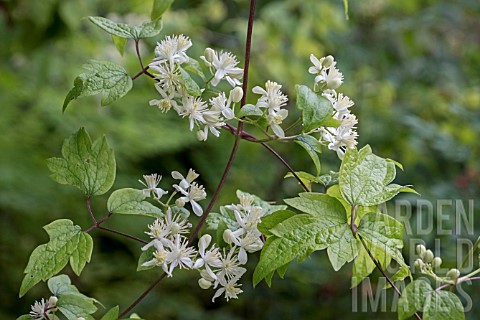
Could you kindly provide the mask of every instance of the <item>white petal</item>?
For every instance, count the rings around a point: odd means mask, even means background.
[[[192,206],[192,208],[194,212],[197,216],[201,216],[203,212],[203,210],[201,206],[195,201],[194,200],[190,200],[190,202]]]

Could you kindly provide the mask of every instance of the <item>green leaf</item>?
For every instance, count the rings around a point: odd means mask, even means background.
[[[59,296],[66,294],[80,294],[78,290],[75,286],[71,284],[71,282],[70,278],[66,275],[59,275],[49,279],[47,283],[48,287],[52,294],[58,297]]]
[[[348,148],[346,152],[340,169],[339,180],[340,189],[343,196],[348,203],[352,205],[372,206],[386,202],[392,198],[400,192],[416,192],[412,189],[407,187],[394,184],[390,184],[396,176],[395,165],[392,161],[384,159],[372,154],[371,148],[367,145],[359,151]]]
[[[192,79],[188,72],[183,69],[184,68],[179,67],[179,68],[183,82],[184,87],[188,94],[197,97],[201,95],[201,90],[197,83]]]
[[[272,234],[267,240],[263,248],[260,260],[254,272],[254,285],[258,284],[262,279],[269,277],[272,272],[289,263],[298,256],[300,261],[316,250],[331,248],[327,251],[333,267],[337,270],[345,263],[354,259],[357,254],[358,245],[348,226],[344,207],[338,200],[327,195],[311,193],[302,193],[299,198],[285,199],[286,204],[309,214],[297,214],[278,223],[268,231]]]
[[[102,17],[96,17],[90,16],[89,20],[96,25],[108,33],[122,38],[131,39],[139,39],[152,37],[157,35],[161,32],[162,28],[162,22],[160,18],[154,19],[151,21],[145,22],[139,26],[134,26],[127,24],[121,23],[117,23],[106,18]]]
[[[263,234],[267,236],[273,235],[270,231],[270,229],[274,228],[276,225],[293,216],[297,213],[294,212],[289,210],[281,210],[275,212],[270,215],[266,216],[262,218],[261,223],[258,224],[258,230]]]
[[[331,171],[327,174],[321,175],[318,179],[319,183],[323,184],[324,186],[328,188],[332,186],[337,185],[339,180],[339,174],[340,173]]]
[[[249,104],[245,104],[247,105],[242,106],[237,115],[238,119],[239,118],[250,116],[261,116],[264,114],[263,113],[260,108],[255,105]]]
[[[301,135],[296,138],[295,139],[294,141],[305,149],[313,161],[316,168],[316,172],[317,176],[320,175],[321,167],[320,161],[317,153],[321,153],[321,144],[318,140],[311,136],[307,135]]]
[[[114,191],[110,196],[107,202],[107,207],[109,212],[117,214],[124,214],[139,215],[148,216],[152,217],[159,218],[163,217],[163,213],[161,209],[146,201],[143,200],[147,198],[144,194],[143,191],[131,188],[125,188]]]
[[[153,5],[153,7],[151,13],[151,20],[155,20],[161,17],[164,13],[166,11],[169,9],[174,0],[154,0]]]
[[[95,300],[82,295],[74,294],[66,294],[58,297],[57,307],[60,312],[69,320],[76,320],[80,317],[93,320],[94,318],[89,315],[96,312],[97,308],[94,304]]]
[[[364,240],[371,251],[374,248],[382,250],[396,261],[403,267],[408,267],[405,262],[401,253],[401,249],[403,246],[403,225],[394,218],[384,214],[376,213],[371,212],[363,216],[358,227],[358,233]]]
[[[156,250],[155,247],[151,246],[146,250],[142,252],[139,258],[136,271],[140,271],[147,270],[154,268],[154,266],[142,266],[142,264],[153,259],[153,255]]]
[[[300,171],[295,172],[295,173],[299,179],[303,182],[308,189],[311,190],[311,187],[312,183],[317,183],[319,182],[318,178],[306,172]],[[286,178],[294,178],[294,175],[290,172],[289,172],[283,177]]]
[[[391,276],[391,279],[393,282],[402,281],[409,276],[412,281],[413,279],[410,269],[408,267],[402,266],[404,267],[400,267],[396,273]],[[385,288],[390,288],[391,286],[388,282],[385,284]]]
[[[125,47],[126,47],[127,39],[113,34],[111,36],[117,50],[120,54],[122,56],[124,55]]]
[[[457,295],[448,291],[442,290],[440,291],[434,291],[429,295],[427,297],[424,308],[423,317],[424,320],[461,320],[465,319],[463,307],[461,302]]]
[[[112,308],[99,320],[117,320],[119,315],[119,306],[117,306]]]
[[[186,62],[182,64],[182,68],[186,71],[190,72],[198,76],[204,80],[205,82],[205,76],[201,69],[200,65],[198,61],[190,57],[189,56],[188,62]],[[205,93],[207,90],[204,91],[204,92]],[[210,99],[205,99],[208,100]]]
[[[353,264],[352,270],[351,287],[355,287],[362,282],[362,280],[370,275],[376,267],[375,263],[372,260],[365,249],[363,247],[359,249],[359,253],[355,260]],[[377,247],[371,247],[369,249],[374,258],[380,263],[383,268],[385,268],[389,265],[391,261],[391,257],[382,249],[378,249]]]
[[[296,104],[298,109],[302,110],[302,114],[304,129],[306,131],[310,131],[319,127],[323,125],[332,118],[333,112],[333,106],[331,102],[326,98],[316,93],[308,87],[303,85],[296,85],[297,100]]]
[[[100,195],[105,193],[110,189],[114,182],[116,173],[116,167],[113,149],[109,146],[105,137],[98,139],[92,144],[90,137],[84,128],[80,128],[77,132],[65,140],[62,147],[62,154],[63,158],[51,158],[47,160],[47,165],[52,173],[51,178],[55,181],[61,184],[68,184],[78,188],[88,195]]]
[[[23,315],[19,316],[16,320],[32,320],[32,316],[28,314]]]
[[[398,319],[401,320],[407,319],[414,315],[415,312],[420,311],[424,311],[425,301],[429,295],[434,291],[428,282],[422,279],[419,279],[414,281],[407,285],[401,296],[399,300],[398,307]]]
[[[75,273],[79,276],[86,263],[90,261],[93,247],[93,241],[89,234],[83,232],[79,226],[73,225],[72,221],[65,219],[61,219],[53,222],[43,227],[51,238],[48,243],[38,246],[32,253],[24,272],[26,274],[22,282],[20,290],[20,298],[36,284],[41,281],[45,281],[62,270],[69,261]]]
[[[83,66],[88,71],[81,74],[74,80],[74,87],[70,90],[65,99],[63,106],[63,112],[71,101],[80,97],[102,94],[101,103],[102,106],[108,105],[119,99],[128,93],[131,89],[133,85],[133,81],[124,68],[114,63],[106,61],[95,61],[93,60]]]

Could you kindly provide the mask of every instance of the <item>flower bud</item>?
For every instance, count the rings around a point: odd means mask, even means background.
[[[460,275],[460,271],[458,269],[454,268],[453,268],[449,270],[446,275],[447,277],[453,280],[457,280]]]
[[[200,278],[198,281],[198,283],[200,287],[200,288],[204,289],[208,289],[212,286],[212,282],[209,281],[203,278]]]
[[[416,246],[416,251],[418,255],[419,255],[422,259],[426,250],[426,247],[424,245],[420,244]]]
[[[433,268],[437,268],[441,266],[440,265],[442,264],[442,259],[439,257],[435,257],[432,262],[431,264]]]
[[[215,54],[214,50],[210,48],[206,48],[204,52],[204,54],[205,60],[211,63],[213,61]]]
[[[335,78],[327,82],[327,88],[330,89],[334,90],[338,88],[342,83],[343,82],[342,79],[338,78]]]
[[[322,64],[324,66],[322,67],[329,68],[331,66],[334,61],[334,57],[330,55],[329,55],[325,57]]]
[[[426,250],[423,257],[424,262],[428,263],[432,262],[433,258],[434,260],[434,255],[432,251],[430,250]]]
[[[232,101],[232,102],[236,103],[240,102],[243,96],[243,91],[241,87],[236,87],[230,91],[230,97]]]
[[[232,240],[234,237],[233,233],[230,229],[226,229],[223,234],[223,238],[224,240],[227,244],[230,244],[234,241]]]
[[[202,130],[200,130],[196,132],[196,136],[199,141],[206,141],[207,139],[207,137],[204,131]]]
[[[176,200],[175,203],[177,207],[182,208],[185,206],[185,201],[180,198]]]
[[[421,268],[423,264],[423,261],[420,259],[416,259],[414,263],[414,267],[419,268]]]
[[[51,307],[56,306],[57,302],[58,302],[58,298],[55,296],[51,296],[48,301],[49,306]]]

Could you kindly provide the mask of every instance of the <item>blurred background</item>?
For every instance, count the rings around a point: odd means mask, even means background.
[[[405,258],[411,262],[409,239],[424,239],[427,245],[441,253],[447,267],[455,267],[456,238],[475,240],[480,232],[480,162],[480,2],[476,0],[374,0],[350,1],[349,20],[345,19],[343,0],[265,1],[258,2],[253,41],[250,88],[269,79],[280,83],[293,102],[294,84],[314,82],[308,72],[310,52],[318,56],[333,54],[346,78],[341,90],[355,102],[352,112],[359,118],[359,145],[370,144],[376,154],[402,162],[406,170],[397,177],[398,183],[412,184],[425,200],[432,201],[432,209],[416,210],[417,197],[396,197],[412,204],[412,232],[406,235]],[[63,115],[61,110],[64,97],[87,60],[111,60],[121,64],[133,75],[140,70],[130,41],[123,58],[118,54],[109,36],[86,20],[86,16],[105,16],[116,21],[139,23],[149,18],[151,1],[77,0],[0,0],[0,174],[1,253],[0,319],[12,319],[28,312],[33,301],[49,297],[45,283],[40,283],[19,301],[18,292],[28,258],[33,248],[49,240],[41,227],[56,219],[69,218],[86,229],[90,224],[83,195],[73,187],[58,185],[50,179],[45,159],[59,155],[63,140],[83,125],[95,140],[104,133],[115,150],[118,176],[114,188],[142,187],[137,181],[142,175],[156,172],[164,175],[161,186],[167,188],[171,184],[170,170],[185,172],[193,166],[211,196],[225,164],[234,139],[227,133],[200,144],[188,130],[188,122],[147,105],[157,94],[150,78],[142,77],[134,82],[134,88],[126,97],[107,107],[101,107],[97,96],[73,101]],[[371,285],[350,290],[351,263],[335,273],[329,264],[326,252],[318,252],[301,265],[292,262],[284,281],[275,276],[271,290],[263,283],[252,289],[251,273],[258,256],[249,259],[250,271],[243,279],[243,293],[238,300],[210,302],[213,292],[199,289],[195,272],[176,271],[175,277],[163,282],[134,310],[147,319],[397,319],[391,311],[396,299],[391,290],[387,291],[386,313],[362,309],[371,288],[375,294],[377,273],[372,277]],[[198,57],[207,45],[233,52],[243,61],[248,5],[246,0],[219,1],[215,0],[195,1],[177,0],[164,18],[164,31],[156,38],[141,42],[145,62],[152,59],[154,45],[166,34],[185,34],[195,42],[188,55]],[[140,253],[139,244],[95,230],[92,234],[95,244],[92,261],[78,279],[68,267],[64,270],[82,292],[97,299],[109,308],[119,304],[122,309],[132,302],[158,275],[157,269],[136,273],[136,262]],[[257,145],[242,142],[233,170],[217,203],[224,204],[236,203],[235,190],[242,189],[272,202],[294,196],[301,190],[294,181],[284,180],[285,170],[271,155]],[[435,204],[438,199],[458,200],[473,213],[474,233],[462,228],[460,233],[440,235],[434,230],[418,236],[418,225],[432,223],[436,226],[438,212]],[[312,162],[298,145],[272,144],[296,170],[315,171]],[[110,219],[106,225],[141,237],[151,219],[121,216]],[[324,173],[338,169],[339,162],[335,155],[326,152],[321,157]],[[93,200],[93,211],[101,218],[105,213],[107,195]],[[463,288],[469,294],[461,299],[480,301],[480,291],[477,283]],[[477,319],[480,315],[480,304],[476,303],[466,318]],[[443,222],[443,229],[455,230],[455,218]],[[443,207],[443,213],[455,217],[455,205]],[[352,310],[356,300],[357,312]]]

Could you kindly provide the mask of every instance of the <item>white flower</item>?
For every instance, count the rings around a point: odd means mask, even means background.
[[[179,234],[177,234],[174,241],[173,240],[169,246],[171,251],[167,253],[167,260],[170,264],[168,275],[171,276],[173,269],[178,266],[180,269],[184,268],[191,269],[193,265],[192,257],[197,253],[193,247],[188,247],[188,238],[183,237]]]
[[[179,214],[175,215],[172,214],[171,208],[168,208],[165,215],[164,219],[156,219],[153,224],[147,226],[151,232],[146,232],[150,237],[156,239],[160,240],[163,238],[168,238],[172,239],[178,234],[184,234],[189,232],[191,225],[186,219],[182,218]]]
[[[169,251],[165,250],[163,243],[159,241],[154,241],[156,242],[152,242],[156,249],[156,250],[153,254],[153,258],[150,260],[142,264],[142,266],[156,266],[161,267],[168,276],[171,276],[171,272],[168,267],[168,252]],[[142,250],[146,250],[147,245],[142,248]]]
[[[173,185],[174,188],[184,196],[178,199],[184,203],[189,202],[191,205],[194,212],[197,216],[202,216],[203,211],[202,207],[196,202],[206,198],[206,193],[203,186],[199,185],[195,182],[190,184],[188,189],[182,187],[178,185]]]
[[[252,90],[253,93],[262,95],[257,102],[257,107],[264,107],[269,109],[269,111],[279,111],[282,106],[286,105],[287,101],[288,101],[288,97],[282,93],[281,88],[282,86],[275,82],[269,80],[265,84],[265,89],[259,86],[254,87]]]
[[[158,86],[161,86],[164,90],[170,94],[180,92],[181,88],[181,77],[178,71],[174,67],[167,64],[161,64],[157,65],[150,65],[151,69],[158,73],[154,73],[155,79],[159,80],[158,81]]]
[[[42,298],[40,302],[39,301],[35,301],[35,302],[31,307],[30,315],[34,320],[51,319],[49,316],[57,310],[56,304],[58,300],[58,298],[54,296],[52,296],[46,301]]]
[[[216,275],[211,268],[216,268],[222,265],[220,258],[220,254],[217,247],[216,249],[213,244],[211,250],[207,250],[212,238],[209,234],[206,234],[200,238],[199,243],[199,248],[198,252],[201,258],[197,259],[193,267],[195,270],[204,266],[207,272],[211,278],[216,279]]]
[[[248,261],[248,257],[247,252],[255,252],[261,250],[263,246],[263,243],[260,238],[261,234],[257,229],[252,230],[247,232],[242,228],[233,231],[226,229],[223,234],[224,241],[230,244],[232,243],[239,247],[238,260],[240,264],[244,264]]]
[[[180,65],[185,62],[188,62],[189,58],[186,54],[186,50],[192,46],[192,43],[190,39],[182,34],[182,35],[167,36],[165,39],[158,43],[155,49],[155,58],[150,66],[159,64],[168,61],[172,67],[175,62]]]
[[[331,101],[334,108],[336,112],[334,116],[335,119],[340,120],[341,120],[350,113],[350,109],[354,104],[354,103],[348,96],[344,96],[343,93],[338,93],[334,90],[333,90],[328,89],[323,91],[322,95]]]
[[[181,188],[186,189],[188,188],[195,179],[199,177],[199,173],[198,175],[193,169],[189,169],[189,170],[186,177],[185,177],[177,171],[173,171],[171,174],[172,178],[179,180],[180,180],[179,185]]]
[[[217,279],[223,279],[230,278],[243,275],[246,271],[246,269],[240,266],[239,260],[237,255],[234,255],[236,248],[235,246],[230,249],[227,255],[224,248],[223,253],[220,256],[221,264],[219,270],[216,274]]]
[[[336,63],[331,55],[324,57],[320,58],[320,59],[316,58],[312,53],[310,56],[310,60],[313,64],[315,66],[310,67],[308,71],[312,74],[320,74],[323,69],[327,69],[331,67],[334,67]]]
[[[269,124],[276,136],[283,138],[285,137],[285,134],[283,130],[280,125],[283,121],[288,115],[288,111],[284,109],[282,109],[278,111],[273,111],[268,114],[266,118]]]
[[[342,84],[343,80],[343,74],[335,67],[336,63],[331,55],[320,59],[316,58],[312,53],[310,59],[314,66],[310,67],[308,71],[312,74],[318,74],[315,78],[315,83],[325,83],[328,89],[336,89]]]
[[[173,99],[178,96],[177,95],[175,91],[173,90],[169,93],[165,92],[159,83],[155,83],[155,87],[162,97],[163,98],[159,100],[157,99],[150,100],[149,104],[152,106],[158,106],[159,109],[163,112],[167,112],[172,108],[170,107],[174,107],[174,109],[178,109],[178,105],[176,101]]]
[[[182,100],[182,105],[178,110],[179,115],[183,117],[188,117],[190,121],[190,131],[193,131],[194,125],[200,123],[205,124],[204,113],[208,111],[207,104],[199,97],[188,96],[184,96]]]
[[[254,204],[254,198],[252,195],[244,193],[239,193],[241,192],[237,191],[237,196],[240,201],[240,204],[234,204],[225,206],[227,209],[240,211],[247,212],[248,212],[253,208]]]
[[[152,174],[150,175],[143,175],[143,179],[144,178],[146,183],[140,180],[138,181],[146,187],[146,189],[143,189],[143,195],[146,197],[150,196],[150,194],[153,194],[155,199],[160,199],[164,194],[169,193],[160,188],[157,188],[157,186],[160,181],[162,177],[163,176],[159,176],[156,174]]]
[[[237,283],[241,276],[242,275],[236,275],[236,276],[226,279],[221,279],[219,283],[223,286],[217,290],[212,299],[212,303],[213,301],[224,293],[227,300],[232,299],[232,298],[237,299],[239,294],[243,292],[240,288],[237,288],[242,285]]]
[[[329,142],[328,149],[336,151],[339,158],[343,159],[345,148],[354,148],[357,143],[356,139],[358,136],[355,125],[359,122],[353,114],[349,114],[344,117],[341,125],[337,128],[328,128],[322,129],[322,137],[324,141]]]
[[[226,119],[230,119],[234,118],[234,114],[232,109],[230,107],[231,101],[230,97],[227,100],[225,93],[221,92],[218,96],[211,98],[209,101],[212,107],[213,112],[214,111],[220,111]],[[229,95],[231,96],[232,94]]]
[[[223,52],[218,53],[209,48],[207,48],[206,55],[201,57],[209,67],[213,68],[215,73],[211,83],[213,86],[217,86],[220,81],[225,78],[232,87],[235,87],[241,85],[240,79],[242,78],[244,70],[241,68],[236,67],[238,62],[233,54],[229,52]]]

